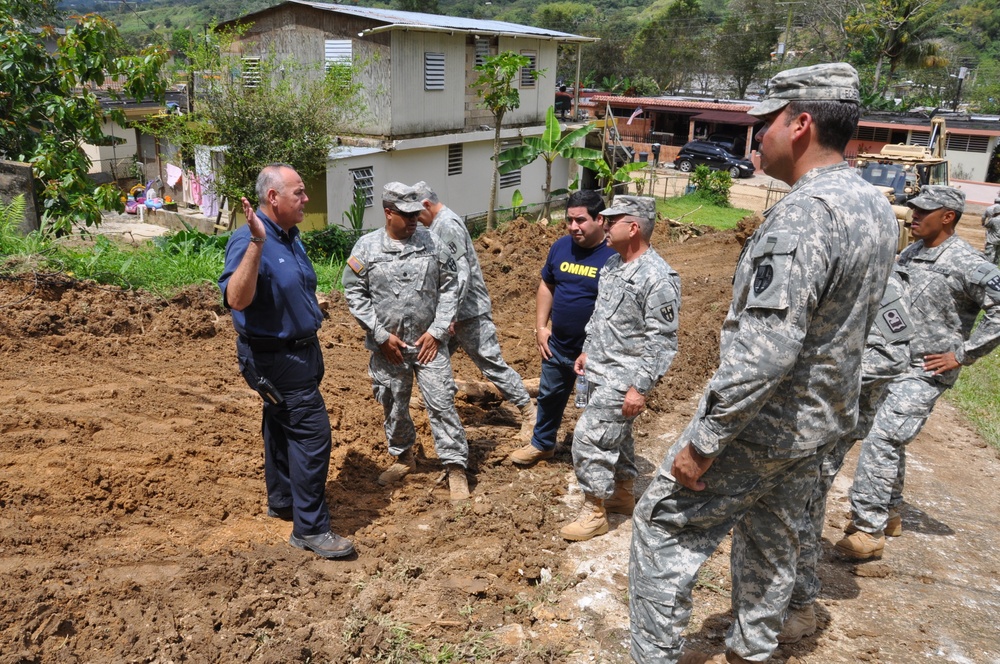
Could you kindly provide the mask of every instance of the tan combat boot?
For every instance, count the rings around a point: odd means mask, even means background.
[[[450,500],[453,502],[458,502],[470,499],[470,494],[468,486],[468,481],[465,468],[457,464],[448,464],[447,469],[447,474],[450,493]]]
[[[884,535],[890,537],[898,537],[902,535],[903,530],[901,516],[895,509],[888,512],[888,518],[883,531]],[[853,521],[849,521],[844,530],[845,534],[853,534],[860,531]]]
[[[817,625],[815,612],[813,603],[796,609],[790,609],[787,615],[782,629],[777,638],[778,642],[783,644],[799,642],[803,637],[812,635],[817,631]]]
[[[531,465],[540,460],[545,460],[553,458],[555,450],[542,451],[538,449],[530,443],[512,452],[508,459],[514,464],[526,466]]]
[[[635,506],[634,487],[634,480],[628,479],[616,483],[615,490],[613,494],[609,499],[605,500],[605,508],[607,512],[612,513],[628,515],[632,515]]]
[[[570,541],[585,541],[608,532],[609,526],[603,500],[587,495],[585,499],[583,510],[577,520],[562,528],[560,533],[563,538]]]
[[[377,478],[378,484],[383,486],[397,482],[416,468],[416,464],[412,449],[408,449],[397,457],[395,462]]]
[[[897,510],[890,509],[888,513],[888,519],[883,532],[886,537],[900,537],[903,533],[903,529],[901,515]]]
[[[537,418],[537,410],[533,401],[529,399],[529,401],[518,408],[521,418],[521,427],[518,435],[518,439],[526,443],[530,443]]]
[[[876,537],[863,531],[859,530],[846,536],[835,544],[835,551],[845,558],[859,561],[882,558],[885,541],[885,536]]]

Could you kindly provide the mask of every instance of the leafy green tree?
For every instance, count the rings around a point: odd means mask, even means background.
[[[599,159],[601,155],[600,151],[574,145],[582,138],[595,129],[590,125],[582,126],[563,134],[555,114],[554,107],[549,106],[546,116],[546,128],[542,136],[524,137],[522,145],[505,150],[498,155],[499,166],[498,171],[500,175],[518,170],[541,158],[546,162],[545,197],[542,217],[549,219],[551,196],[557,192],[552,192],[551,172],[554,161],[560,157],[577,161]]]
[[[80,16],[58,39],[55,52],[47,51],[44,39],[58,37],[50,26],[38,32],[17,16],[36,17],[18,0],[0,0],[0,158],[28,162],[32,165],[41,206],[43,230],[59,234],[69,232],[76,222],[92,227],[100,224],[102,208],[122,210],[121,193],[114,184],[95,186],[86,176],[92,163],[81,148],[82,144],[103,144],[107,139],[101,130],[105,114],[124,124],[125,120],[121,110],[104,111],[94,90],[112,82],[121,84],[122,93],[108,92],[113,98],[140,100],[148,98],[162,99],[166,83],[159,73],[167,55],[160,49],[151,49],[136,55],[125,55],[115,26],[97,15]]]
[[[770,54],[776,47],[783,17],[774,3],[769,0],[732,0],[729,6],[729,12],[719,29],[712,49],[721,71],[727,73],[731,80],[733,94],[739,98],[744,97],[751,82],[760,75],[761,70],[770,60]]]
[[[685,86],[686,82],[702,62],[703,44],[707,43],[705,18],[699,0],[677,0],[670,5],[656,13],[652,19],[642,26],[629,48],[628,60],[633,70],[656,80],[661,88],[672,93]]]
[[[438,0],[397,0],[398,8],[404,11],[407,11],[434,14],[440,13],[438,4]]]
[[[579,2],[564,1],[546,3],[537,6],[534,11],[531,24],[547,29],[570,33],[577,33],[581,27],[590,21],[596,16],[597,12],[593,5]]]
[[[188,52],[193,72],[205,72],[206,92],[200,96],[192,115],[157,117],[145,124],[145,129],[180,146],[182,152],[191,155],[196,145],[226,145],[225,157],[214,184],[215,191],[221,197],[234,202],[241,197],[254,198],[254,184],[261,167],[279,161],[293,165],[306,182],[325,174],[331,149],[335,146],[337,133],[348,123],[359,117],[363,110],[358,94],[357,64],[336,66],[324,73],[291,60],[268,56],[261,60],[258,80],[251,85],[243,83],[241,58],[230,50],[237,33],[211,30],[208,40],[196,39],[190,43]]]
[[[498,173],[502,123],[505,114],[520,107],[520,98],[515,83],[522,69],[532,64],[530,59],[512,51],[505,51],[493,56],[486,56],[482,63],[475,65],[474,69],[480,73],[472,85],[480,99],[479,105],[493,115],[495,126],[493,154],[494,167],[492,171],[486,230],[492,230],[495,226],[495,212],[499,173]],[[533,69],[530,74],[537,78],[542,72]]]
[[[947,60],[941,56],[938,43],[931,39],[940,24],[940,16],[943,0],[870,0],[848,18],[846,26],[849,33],[870,38],[873,42],[877,59],[874,76],[873,92],[883,92],[889,87],[899,65],[914,67],[941,67],[947,65]],[[888,72],[883,80],[882,70],[888,64]]]

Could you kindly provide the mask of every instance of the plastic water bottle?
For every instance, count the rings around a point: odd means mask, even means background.
[[[588,402],[588,384],[585,375],[578,375],[575,384],[575,406],[578,408],[585,408]]]

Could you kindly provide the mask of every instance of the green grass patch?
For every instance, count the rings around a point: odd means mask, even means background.
[[[994,448],[1000,449],[1000,410],[996,407],[1000,396],[1000,354],[994,353],[979,360],[972,366],[964,368],[956,385],[946,393],[947,397],[972,423],[979,434]]]
[[[692,223],[696,225],[707,226],[721,230],[727,230],[734,229],[740,220],[753,212],[749,210],[732,207],[721,207],[714,205],[696,192],[688,195],[663,200],[657,199],[657,211],[663,216],[686,223]]]

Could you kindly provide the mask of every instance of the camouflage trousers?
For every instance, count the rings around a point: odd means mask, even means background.
[[[580,487],[585,494],[601,499],[610,498],[614,492],[616,482],[635,478],[637,474],[632,428],[635,417],[627,418],[622,414],[625,393],[604,385],[590,384],[588,402],[575,427],[572,448],[574,470]]]
[[[860,530],[873,534],[881,534],[887,524],[889,508],[897,508],[901,504],[905,473],[905,446],[916,437],[924,425],[938,399],[948,386],[937,382],[933,378],[915,374],[905,374],[891,381],[884,401],[879,409],[870,432],[863,440],[850,496],[854,525]]]
[[[819,456],[815,453],[795,458],[775,458],[770,448],[737,440],[730,443],[701,478],[706,484],[704,491],[692,491],[675,482],[669,472],[681,442],[671,450],[634,511],[629,578],[632,658],[638,663],[676,664],[684,645],[683,633],[692,611],[692,592],[700,569],[732,528],[733,534],[731,555],[733,623],[726,637],[727,650],[752,661],[764,661],[774,652],[795,579],[799,527],[804,503],[812,493],[818,476]]]
[[[1000,241],[992,242],[988,239],[985,245],[984,253],[987,260],[994,264],[998,264],[998,260],[1000,260]]]
[[[822,585],[817,574],[817,567],[821,552],[821,543],[828,494],[847,454],[857,440],[864,438],[872,427],[877,411],[886,394],[890,378],[872,378],[864,377],[859,400],[858,422],[851,434],[825,447],[821,454],[818,481],[808,502],[799,529],[800,550],[796,570],[796,577],[789,608],[796,609],[810,605],[817,600]]]
[[[390,364],[380,352],[372,352],[369,366],[369,374],[372,379],[374,397],[383,406],[385,419],[384,427],[391,455],[397,456],[412,447],[416,439],[416,432],[408,409],[415,375],[426,406],[437,456],[444,464],[457,464],[465,468],[468,458],[468,447],[465,433],[454,404],[455,386],[447,347],[442,345],[434,359],[428,365],[417,362],[416,347],[404,354],[404,362],[399,365]]]
[[[449,352],[453,355],[457,347],[461,347],[488,380],[494,384],[506,400],[519,407],[529,402],[530,397],[525,387],[521,376],[504,361],[499,343],[495,326],[491,316],[487,313],[455,323],[455,333],[449,342]]]

